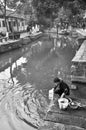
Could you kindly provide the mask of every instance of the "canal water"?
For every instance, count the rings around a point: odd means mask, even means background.
[[[27,129],[34,130],[38,128],[38,127],[44,123],[43,119],[48,108],[49,102],[48,92],[54,85],[53,80],[55,76],[58,76],[63,79],[68,83],[70,84],[70,72],[71,60],[75,54],[76,52],[77,46],[77,42],[75,38],[72,38],[68,36],[59,36],[57,39],[55,35],[46,34],[46,36],[44,36],[36,41],[22,48],[0,55],[0,129],[7,130],[29,130]]]

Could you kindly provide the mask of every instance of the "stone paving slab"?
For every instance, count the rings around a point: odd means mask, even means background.
[[[86,119],[85,119],[82,117],[80,117],[68,115],[65,114],[65,115],[57,113],[50,113],[52,112],[48,113],[45,119],[47,121],[55,122],[60,123],[67,125],[71,125],[79,127],[86,129]]]
[[[38,128],[38,130],[86,130],[84,128],[76,127],[78,126],[66,125],[58,123],[47,122],[49,123],[46,125],[44,125]]]
[[[48,121],[56,123],[61,123],[67,125],[71,125],[79,127],[86,129],[86,109],[82,108],[84,109],[79,108],[81,109],[76,109],[76,110],[68,108],[67,110],[60,110],[58,105],[59,104],[55,102],[54,105],[51,106],[51,108],[49,108],[49,110],[46,115],[44,119],[46,121]],[[85,102],[86,103],[84,99],[81,99],[81,102],[84,103]],[[76,99],[79,100],[80,102],[80,99]]]
[[[75,116],[82,117],[86,118],[86,108],[83,108],[73,109],[69,107],[68,106],[67,110],[60,110],[59,107],[57,99],[55,98],[54,102],[51,106],[50,104],[51,107],[49,108],[49,112],[63,114],[71,115]],[[74,101],[79,102],[77,103],[81,103],[81,104],[86,106],[86,99],[77,98],[75,97],[76,98],[72,97],[74,98],[68,97],[70,98]]]

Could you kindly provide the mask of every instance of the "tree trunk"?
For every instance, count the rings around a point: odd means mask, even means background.
[[[17,30],[18,33],[19,29],[18,20],[16,18]]]
[[[4,13],[5,25],[8,33],[8,30],[9,32],[8,28],[6,16],[6,0],[4,0]]]
[[[56,25],[57,31],[57,39],[58,37],[58,24]]]

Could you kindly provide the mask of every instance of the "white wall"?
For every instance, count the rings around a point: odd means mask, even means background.
[[[0,18],[0,26],[1,24],[0,28],[0,32],[6,33],[5,32],[7,31],[6,27],[3,27],[3,23],[4,19]]]

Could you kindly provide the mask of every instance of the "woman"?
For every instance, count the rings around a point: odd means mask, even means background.
[[[62,80],[56,77],[54,80],[55,85],[54,90],[54,94],[58,94],[61,98],[65,96],[66,95],[70,95],[70,90],[68,85]]]

